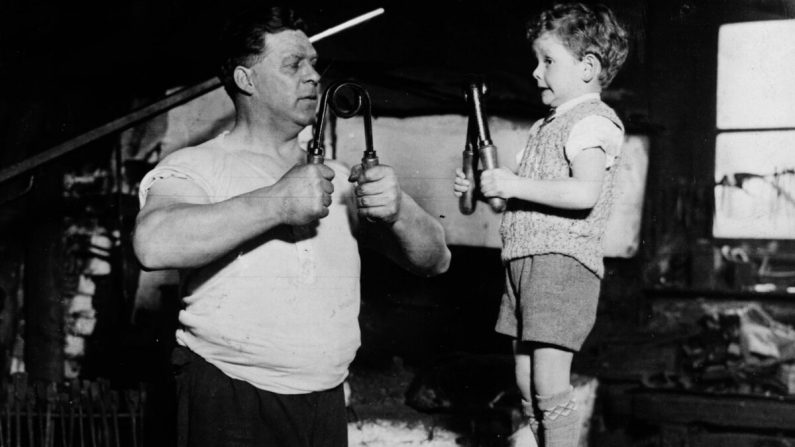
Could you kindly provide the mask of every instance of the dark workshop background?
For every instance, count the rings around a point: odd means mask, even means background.
[[[751,370],[726,360],[717,383],[704,374],[706,364],[719,365],[737,323],[726,317],[704,311],[756,304],[783,327],[795,324],[795,305],[790,294],[750,292],[729,264],[718,266],[711,261],[722,245],[743,246],[759,263],[770,241],[714,240],[710,232],[713,206],[718,28],[726,23],[795,18],[794,0],[607,0],[632,33],[629,62],[603,97],[619,112],[629,132],[649,136],[650,154],[640,251],[630,259],[608,259],[598,323],[575,367],[576,372],[601,379],[598,433],[593,445],[755,445],[759,442],[795,442],[795,390],[769,378],[780,378],[781,364],[760,363]],[[112,267],[112,274],[96,282],[96,294],[110,297],[97,307],[97,330],[85,341],[88,354],[77,387],[62,392],[72,396],[113,396],[126,398],[128,413],[144,394],[153,403],[170,392],[164,381],[176,300],[166,301],[162,310],[133,318],[136,270],[128,239],[137,205],[135,195],[119,186],[118,135],[102,138],[65,157],[0,184],[0,374],[6,415],[19,399],[12,371],[14,359],[24,358],[28,377],[48,384],[64,380],[62,290],[78,288],[72,274],[92,249],[78,242],[91,236],[71,229],[91,222],[108,228],[119,241],[98,249]],[[0,170],[161,98],[167,90],[193,85],[214,76],[215,39],[223,16],[246,2],[166,1],[67,2],[7,0],[0,3]],[[524,20],[549,2],[383,0],[299,5],[312,30],[318,31],[381,5],[388,11],[383,17],[318,43],[321,70],[328,76],[355,76],[373,92],[375,115],[403,117],[465,112],[461,97],[461,83],[472,74],[489,79],[489,113],[531,121],[545,114],[530,76],[535,63],[522,33]],[[418,370],[450,352],[476,355],[509,354],[508,342],[491,331],[502,284],[498,250],[474,247],[451,247],[454,257],[450,272],[434,279],[414,279],[371,253],[363,253],[363,345],[355,367],[365,371],[394,366],[395,359]],[[99,171],[87,187],[88,193],[64,194],[64,173],[80,178]],[[774,261],[790,267],[795,263],[795,244],[778,240]],[[712,346],[722,354],[700,362],[693,360]],[[31,392],[48,397],[46,384]]]

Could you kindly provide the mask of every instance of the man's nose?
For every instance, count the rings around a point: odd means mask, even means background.
[[[307,72],[305,76],[306,81],[311,83],[318,84],[320,80],[320,74],[319,74],[314,66],[310,64],[307,64],[308,67]]]

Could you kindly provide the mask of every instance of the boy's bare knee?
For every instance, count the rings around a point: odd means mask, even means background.
[[[570,370],[573,357],[573,353],[568,351],[551,347],[535,349],[532,360],[532,366],[533,384],[535,388],[535,393],[539,395],[547,395],[556,394],[565,391],[570,385]]]
[[[531,375],[532,374],[531,359],[530,355],[520,354],[515,354],[515,372],[517,385],[524,398],[529,400],[532,396]]]

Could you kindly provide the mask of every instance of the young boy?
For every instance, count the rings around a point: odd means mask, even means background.
[[[523,406],[534,434],[542,447],[575,446],[578,442],[580,420],[570,381],[570,370],[573,356],[581,347],[595,321],[600,282],[604,274],[602,240],[613,197],[615,166],[623,139],[623,125],[612,109],[600,100],[600,93],[612,80],[627,56],[627,34],[607,7],[575,4],[557,4],[541,14],[528,26],[527,36],[538,63],[532,74],[541,92],[541,100],[552,109],[548,117],[533,124],[527,145],[516,159],[521,160],[516,174],[505,168],[486,170],[481,175],[481,191],[484,197],[499,197],[509,200],[500,228],[503,242],[502,258],[506,268],[506,285],[496,330],[515,338],[514,345],[517,382],[524,399]],[[471,186],[459,168],[454,185],[455,194],[459,196]]]

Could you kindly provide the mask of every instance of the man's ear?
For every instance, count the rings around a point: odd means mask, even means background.
[[[587,53],[582,59],[583,67],[583,81],[589,83],[594,81],[598,81],[599,76],[602,68],[601,63],[598,57],[591,53]]]
[[[251,70],[245,67],[241,66],[236,66],[233,72],[233,78],[236,85],[241,92],[247,95],[252,95],[254,91],[254,85],[250,75],[252,75]]]

